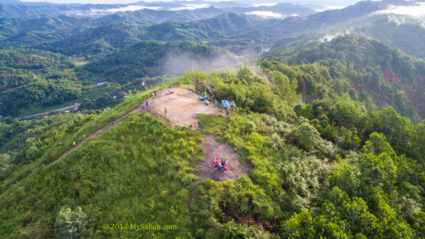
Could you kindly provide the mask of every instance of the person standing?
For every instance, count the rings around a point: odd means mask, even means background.
[[[154,91],[154,96],[158,95],[157,94],[157,91],[155,89]]]
[[[149,105],[149,103],[147,99],[145,102],[146,107],[150,106]]]
[[[168,108],[164,107],[165,118],[166,118],[167,110],[167,109]]]

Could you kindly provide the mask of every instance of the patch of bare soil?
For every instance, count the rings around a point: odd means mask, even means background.
[[[248,174],[248,168],[240,163],[238,160],[239,156],[233,149],[231,146],[226,144],[217,142],[215,136],[207,135],[203,135],[204,139],[202,145],[204,149],[204,161],[197,166],[197,169],[201,169],[205,172],[196,179],[197,182],[210,178],[217,181],[221,181],[237,179],[241,174]],[[215,168],[213,164],[213,161],[219,153],[227,159],[228,167],[226,171]]]
[[[147,111],[155,115],[165,119],[170,122],[170,127],[181,126],[185,126],[194,129],[198,129],[198,121],[196,118],[196,114],[220,114],[224,115],[224,111],[212,104],[207,105],[199,99],[199,95],[187,89],[176,87],[174,88],[164,89],[157,93],[157,95],[149,99],[149,106],[147,107]],[[167,95],[167,90],[173,93]],[[165,108],[167,111],[165,114]]]

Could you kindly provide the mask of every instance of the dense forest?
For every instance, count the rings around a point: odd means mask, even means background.
[[[371,101],[375,104],[381,107],[391,105],[401,114],[417,122],[417,120],[425,118],[425,109],[423,103],[425,99],[424,90],[425,62],[421,60],[416,60],[404,54],[397,50],[392,49],[381,43],[356,36],[337,37],[334,40],[320,44],[308,49],[301,49],[296,51],[282,48],[270,52],[266,55],[266,59],[284,61],[292,65],[307,64],[312,64],[318,67],[327,67],[327,71],[324,76],[326,79],[321,83],[314,85],[306,82],[306,92],[323,98],[327,96],[328,87],[324,87],[325,84],[331,85],[334,91],[340,94],[345,93],[351,94],[351,98],[366,102]],[[313,81],[310,79],[304,79],[304,81]]]

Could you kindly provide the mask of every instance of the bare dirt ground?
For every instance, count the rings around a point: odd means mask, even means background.
[[[232,148],[232,147],[226,144],[220,143],[215,140],[215,136],[208,135],[204,135],[204,140],[202,144],[205,152],[204,157],[204,162],[200,163],[196,168],[201,169],[205,172],[201,175],[197,177],[196,181],[202,181],[208,178],[218,181],[222,181],[234,179],[238,178],[242,174],[248,174],[248,168],[240,163],[238,160],[239,156]],[[213,159],[219,154],[227,159],[228,167],[226,171],[222,170],[218,170],[214,167],[213,163]]]
[[[190,127],[194,130],[198,128],[198,123],[196,118],[196,114],[219,114],[224,115],[223,111],[211,104],[207,106],[203,102],[199,100],[199,95],[187,89],[177,87],[168,89],[174,93],[167,95],[167,89],[157,92],[157,96],[154,96],[148,99],[149,105],[146,107],[144,103],[130,112],[111,122],[104,127],[92,133],[83,140],[74,146],[55,160],[49,166],[57,162],[77,149],[86,141],[102,133],[106,130],[116,125],[124,119],[130,114],[145,112],[151,113],[161,118],[165,119],[170,123],[171,127],[180,126],[185,126]],[[215,141],[216,136],[207,135],[203,135],[204,139],[202,146],[204,149],[204,161],[197,166],[197,169],[202,169],[204,173],[197,177],[196,182],[202,181],[208,178],[218,181],[222,181],[236,179],[242,174],[248,174],[248,168],[238,161],[239,155],[235,153],[231,146]],[[218,171],[213,165],[212,160],[219,154],[227,158],[228,168],[226,171]],[[165,106],[167,109],[166,117],[164,111]]]
[[[199,95],[187,89],[176,87],[174,88],[169,88],[169,90],[174,93],[166,95],[167,89],[157,92],[157,96],[149,99],[148,111],[162,118],[166,118],[170,123],[171,127],[180,126],[185,126],[194,129],[198,129],[198,121],[196,118],[196,114],[218,114],[225,115],[223,111],[212,104],[207,106],[204,102],[199,99]],[[165,108],[167,109],[167,113],[165,115]]]

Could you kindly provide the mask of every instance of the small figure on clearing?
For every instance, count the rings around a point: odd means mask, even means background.
[[[223,167],[224,170],[227,170],[227,161],[224,156],[222,157],[221,158],[221,163]]]
[[[223,167],[221,162],[219,162],[218,169],[220,171],[222,167]]]
[[[220,160],[220,155],[217,155],[215,159],[213,159],[213,165],[216,167],[218,167]]]
[[[224,156],[217,155],[215,159],[213,159],[213,164],[216,169],[217,167],[217,170],[221,171],[222,168],[225,172],[227,169],[227,165],[228,167],[227,161]]]

